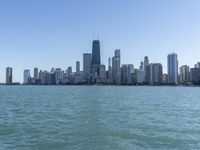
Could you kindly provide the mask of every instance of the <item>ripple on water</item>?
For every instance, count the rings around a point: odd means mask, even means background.
[[[192,87],[188,88],[176,87],[150,87],[100,86],[1,86],[0,91],[1,98],[0,101],[0,148],[5,150],[14,149],[18,150],[25,149],[45,149],[49,150],[54,149],[107,149],[111,150],[124,149],[191,149],[200,149],[200,103],[199,99],[200,95],[200,89]]]

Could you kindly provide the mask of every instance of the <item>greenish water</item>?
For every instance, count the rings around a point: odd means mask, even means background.
[[[125,150],[156,149],[160,150],[165,149],[179,149],[183,150],[192,149],[200,149],[200,88],[196,87],[154,87],[104,86],[0,86],[0,150],[84,150]]]

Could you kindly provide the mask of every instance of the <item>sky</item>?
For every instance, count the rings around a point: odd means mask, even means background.
[[[166,72],[167,58],[167,54],[174,52],[178,54],[179,65],[188,65],[192,68],[196,62],[200,61],[200,0],[0,0],[0,82],[5,82],[5,71],[8,66],[13,67],[13,82],[23,82],[23,69],[30,69],[32,75],[34,66],[44,70],[49,70],[53,67],[58,67],[65,70],[68,66],[72,66],[75,72],[75,62],[80,61],[82,70],[83,53],[91,53],[92,49],[92,40],[99,39],[101,44],[101,62],[107,65],[108,57],[112,57],[115,49],[121,49],[121,64],[126,64],[133,63],[136,69],[145,56],[149,57],[150,62],[163,63],[164,72]]]

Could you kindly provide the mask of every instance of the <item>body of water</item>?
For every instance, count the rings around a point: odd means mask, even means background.
[[[200,149],[200,87],[151,87],[141,86],[137,87],[131,86],[0,86],[0,150],[84,150],[141,150],[145,149],[149,150],[154,149],[162,150],[166,149],[178,149],[182,150],[193,149]]]

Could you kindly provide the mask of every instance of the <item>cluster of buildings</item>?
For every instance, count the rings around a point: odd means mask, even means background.
[[[45,70],[39,70],[38,68],[34,68],[32,77],[29,69],[24,70],[24,74],[23,83],[25,85],[72,85],[86,84],[90,85],[93,84],[116,85],[176,85],[180,84],[185,85],[189,85],[193,84],[196,85],[200,85],[200,62],[195,65],[193,69],[186,65],[183,65],[179,67],[177,54],[172,53],[167,56],[167,74],[163,72],[163,67],[161,63],[151,63],[146,55],[144,58],[144,61],[141,62],[139,68],[135,68],[133,64],[121,64],[121,55],[120,49],[116,49],[112,58],[108,57],[108,63],[107,70],[105,65],[101,64],[100,47],[100,40],[94,40],[92,44],[92,53],[83,53],[83,70],[80,69],[80,61],[76,61],[76,68],[75,72],[72,71],[72,67],[69,66],[65,71],[60,68],[53,68],[49,71]],[[8,67],[6,70],[6,84],[13,84],[12,79],[12,68]]]

